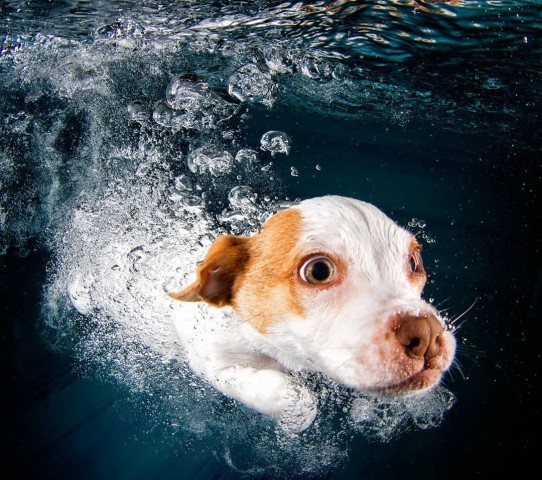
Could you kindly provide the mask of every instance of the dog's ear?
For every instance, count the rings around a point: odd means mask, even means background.
[[[236,278],[243,273],[249,256],[248,244],[249,238],[226,235],[218,237],[212,245],[203,262],[198,268],[196,281],[186,288],[176,293],[169,293],[170,297],[177,300],[190,302],[203,301],[218,307],[230,305],[233,295],[233,286]]]

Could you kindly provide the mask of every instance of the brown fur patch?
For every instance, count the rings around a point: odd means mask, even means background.
[[[296,271],[299,260],[298,244],[301,228],[301,213],[295,209],[289,209],[278,213],[272,217],[264,224],[262,232],[249,239],[248,246],[249,255],[243,273],[236,278],[233,286],[232,299],[232,305],[244,319],[253,324],[260,332],[264,333],[272,323],[292,315],[302,316],[304,311],[296,292],[297,280]]]
[[[226,235],[217,238],[211,247],[204,260],[197,270],[197,280],[188,287],[176,293],[169,293],[169,296],[177,300],[190,302],[199,301],[204,301],[218,307],[231,304],[233,285],[237,277],[242,274],[248,257],[247,245],[250,240],[246,238]]]
[[[242,318],[249,322],[262,333],[274,322],[292,315],[301,316],[305,313],[296,293],[297,279],[297,268],[299,260],[298,243],[301,226],[301,213],[294,209],[289,209],[276,214],[265,223],[261,232],[250,238],[229,236],[221,236],[213,243],[202,264],[198,267],[196,281],[180,292],[168,294],[173,298],[182,301],[204,301],[218,307],[232,305]]]

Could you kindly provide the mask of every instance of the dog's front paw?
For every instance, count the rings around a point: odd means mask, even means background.
[[[307,429],[313,422],[317,413],[317,401],[314,395],[306,388],[297,384],[293,384],[287,391],[284,398],[284,405],[280,412],[279,417],[277,420],[282,429],[289,433],[299,433]]]

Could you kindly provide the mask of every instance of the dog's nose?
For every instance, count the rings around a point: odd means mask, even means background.
[[[436,356],[440,350],[440,342],[439,337],[443,331],[443,327],[440,321],[434,316],[429,314],[424,316],[402,315],[398,318],[398,322],[395,331],[400,344],[404,346],[407,354],[412,358],[417,359],[423,358],[428,359]]]

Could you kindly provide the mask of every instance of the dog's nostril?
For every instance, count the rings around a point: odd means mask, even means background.
[[[405,348],[406,354],[413,358],[419,359],[423,358],[427,359],[436,356],[440,351],[440,345],[441,341],[439,338],[443,330],[442,325],[435,316],[418,317],[418,316],[403,315],[399,317],[396,329],[396,334],[399,341]]]

